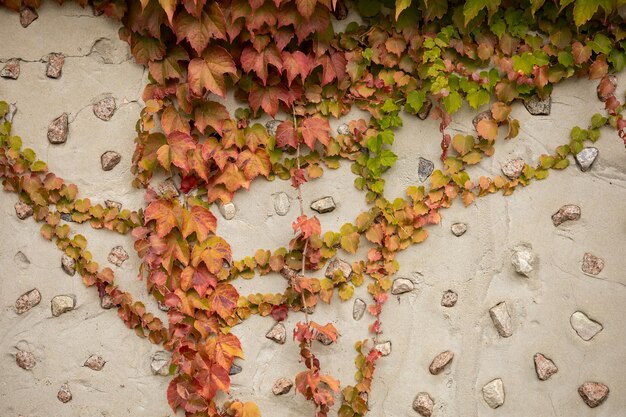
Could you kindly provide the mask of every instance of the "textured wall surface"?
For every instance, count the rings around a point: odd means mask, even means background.
[[[418,392],[428,392],[435,401],[433,417],[626,416],[626,328],[622,314],[626,300],[626,204],[626,151],[614,132],[606,129],[598,143],[599,155],[591,170],[583,173],[575,164],[505,198],[499,195],[482,198],[467,209],[457,203],[442,213],[442,224],[430,228],[430,239],[399,254],[399,277],[412,280],[414,290],[391,298],[382,315],[384,339],[392,342],[392,354],[380,360],[370,401],[372,417],[418,416],[410,405]],[[160,348],[134,336],[112,310],[101,309],[96,290],[85,288],[78,276],[70,277],[61,269],[59,250],[39,236],[39,226],[31,219],[19,220],[15,214],[16,195],[0,192],[0,417],[86,416],[90,417],[173,416],[164,396],[168,378],[151,373],[151,356]],[[0,78],[0,98],[18,105],[13,131],[47,163],[52,172],[78,185],[82,196],[98,202],[111,198],[134,210],[143,206],[143,191],[130,187],[134,131],[147,72],[132,62],[126,44],[118,40],[116,23],[70,4],[60,7],[46,2],[30,27],[21,28],[18,16],[0,9],[0,68],[10,58],[20,58],[21,74],[17,80]],[[311,405],[293,391],[279,397],[272,395],[271,387],[279,377],[293,378],[301,369],[296,342],[279,345],[264,337],[273,319],[253,317],[233,330],[243,342],[246,359],[237,362],[244,370],[233,377],[232,397],[257,402],[266,417],[312,416]],[[602,105],[595,97],[596,83],[580,80],[555,87],[550,116],[532,116],[518,103],[512,113],[522,123],[519,138],[498,142],[495,156],[473,168],[471,175],[496,175],[505,162],[518,156],[535,165],[539,155],[569,141],[569,129],[577,123],[584,127],[593,113],[601,111]],[[218,232],[232,244],[234,259],[253,254],[256,249],[286,246],[292,235],[291,223],[298,215],[296,194],[287,182],[257,180],[249,192],[235,196],[237,212],[233,220],[224,220],[216,209]],[[406,187],[417,182],[418,157],[438,163],[438,122],[407,119],[393,147],[400,159],[387,175],[386,198],[402,196]],[[333,321],[342,336],[337,344],[316,348],[324,367],[346,384],[353,381],[354,342],[367,337],[368,315],[356,322],[352,317],[353,300],[343,303],[334,298],[332,305],[319,307],[314,316],[317,322]],[[140,261],[132,249],[132,238],[73,224],[73,230],[85,235],[97,262],[114,267],[120,286],[145,302],[150,310],[166,318],[136,276]],[[363,195],[352,186],[354,177],[348,164],[303,187],[305,203],[331,195],[338,205],[333,212],[319,215],[324,230],[336,230],[366,208]],[[283,291],[286,282],[276,274],[234,283],[241,293]],[[587,407],[576,390],[586,381],[602,382],[611,389],[607,400],[595,410]],[[570,324],[571,315],[580,310],[603,327],[590,341],[582,340]],[[69,113],[69,137],[64,145],[49,145],[46,134],[49,123],[64,112]],[[515,272],[510,256],[520,243],[532,247],[535,268],[526,277]],[[504,300],[511,318],[511,337],[500,337],[488,310]],[[503,381],[505,402],[494,410],[483,400],[482,387],[497,377]],[[538,379],[532,357],[539,352],[554,361],[559,371],[545,382]],[[102,121],[93,114],[92,105],[107,95],[114,97],[118,107],[111,121]],[[65,294],[76,295],[76,309],[55,318],[50,312],[51,298]],[[36,287],[42,295],[40,304],[18,316],[14,306],[17,297]],[[581,218],[555,227],[550,216],[567,203],[581,207]],[[46,78],[46,56],[53,51],[66,55],[61,78]],[[455,353],[452,361],[439,375],[430,375],[428,367],[435,356],[446,349]],[[603,259],[605,266],[597,276],[583,273],[582,262],[585,252]],[[120,268],[107,263],[108,251],[121,244],[131,256]],[[110,171],[101,170],[100,154],[111,150],[123,155],[120,164]],[[450,131],[469,132],[473,115],[468,109],[456,117]],[[292,206],[284,216],[276,214],[273,201],[281,191],[288,195]],[[28,371],[17,366],[15,355],[19,350],[34,354],[36,365]],[[91,354],[102,356],[107,364],[98,372],[82,365]],[[459,294],[457,304],[449,308],[441,306],[442,294],[449,289]],[[66,382],[74,396],[69,403],[59,402],[56,392]],[[458,238],[450,232],[452,223],[465,222],[468,231]],[[289,334],[300,317],[292,313],[285,323]],[[365,284],[355,291],[355,296],[368,300]],[[620,75],[619,92],[626,88],[626,76]]]

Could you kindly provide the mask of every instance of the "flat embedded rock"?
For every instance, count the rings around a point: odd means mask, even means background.
[[[490,315],[494,325],[500,336],[506,338],[512,336],[512,327],[510,315],[505,302],[501,302],[495,306],[490,309]]]
[[[286,331],[285,326],[281,323],[276,323],[269,332],[266,333],[265,337],[279,344],[284,344],[286,340]]]
[[[170,198],[179,197],[180,193],[176,184],[172,178],[168,178],[158,183],[156,191],[159,196],[166,198]]]
[[[114,151],[107,151],[101,155],[101,162],[102,170],[109,171],[113,169],[121,160],[121,155]]]
[[[420,120],[425,120],[427,119],[429,115],[433,105],[431,100],[427,97],[423,104],[421,109],[418,111],[417,115]]]
[[[452,290],[448,290],[443,293],[441,301],[441,305],[448,308],[454,307],[458,300],[458,294]]]
[[[387,356],[391,353],[392,345],[391,341],[385,341],[376,345],[375,347],[381,354],[381,356]]]
[[[68,255],[64,253],[61,258],[61,265],[64,272],[70,276],[73,276],[75,273],[76,262],[73,258]]]
[[[546,357],[542,353],[538,353],[534,355],[534,363],[537,376],[542,382],[548,379],[553,375],[558,372],[558,369],[552,360]]]
[[[100,305],[101,303],[101,308],[109,310],[107,309],[109,309],[113,308],[115,305],[111,296],[107,294],[104,294],[101,298]]]
[[[508,160],[501,168],[502,173],[506,176],[511,180],[516,179],[521,175],[523,171],[525,166],[525,161],[521,158],[513,158],[515,159]]]
[[[84,366],[89,368],[95,371],[99,371],[103,368],[106,363],[106,361],[101,357],[103,356],[96,355],[92,355],[84,362]]]
[[[426,181],[432,173],[434,169],[434,163],[431,161],[421,157],[419,157],[418,162],[418,181],[422,182]]]
[[[234,364],[232,364],[230,370],[229,369],[229,374],[230,376],[238,374],[242,372],[242,367],[238,365]]]
[[[230,220],[234,218],[237,210],[235,204],[231,202],[227,202],[229,203],[221,204],[218,203],[219,210],[222,216],[225,220]]]
[[[467,225],[464,223],[457,222],[457,223],[452,224],[451,229],[452,234],[458,237],[459,237],[466,233],[467,229]]]
[[[47,77],[56,79],[61,77],[62,73],[63,66],[65,61],[65,55],[58,53],[52,53],[48,55],[48,62],[46,68],[46,75]]]
[[[121,212],[122,208],[122,204],[118,202],[111,200],[105,200],[105,207],[108,208],[115,208],[119,211]]]
[[[432,397],[426,392],[419,392],[413,401],[412,406],[413,410],[420,414],[421,416],[428,417],[432,415],[434,405],[434,401]]]
[[[39,17],[36,11],[30,7],[24,7],[20,12],[20,23],[23,28],[26,28]]]
[[[344,277],[349,280],[352,273],[352,269],[351,264],[339,258],[333,258],[329,263],[325,272],[325,277],[329,278],[333,278],[335,271],[341,271]]]
[[[516,272],[521,275],[528,276],[532,272],[534,268],[535,258],[532,248],[529,244],[523,244],[515,247],[511,258],[511,262],[514,267]]]
[[[272,388],[272,393],[277,396],[286,394],[290,391],[293,386],[293,382],[290,379],[283,377],[277,380],[274,384]]]
[[[283,122],[282,120],[274,119],[267,122],[266,122],[265,126],[269,135],[271,136],[275,136],[277,131],[278,126]]]
[[[505,400],[505,393],[503,383],[501,379],[497,378],[484,385],[482,389],[483,397],[484,401],[492,408],[495,409],[503,405]]]
[[[54,297],[51,301],[51,311],[53,316],[57,317],[64,313],[65,313],[74,309],[76,304],[76,299],[75,295],[59,295]]]
[[[95,116],[101,120],[105,121],[109,121],[113,116],[116,110],[116,103],[114,98],[110,96],[107,96],[94,104],[92,109]]]
[[[7,61],[0,72],[0,77],[10,79],[17,80],[20,74],[20,61],[16,58],[12,58]]]
[[[454,353],[448,350],[443,352],[442,352],[435,357],[432,361],[429,367],[429,371],[432,375],[436,375],[442,372],[447,365],[452,361],[454,357]]]
[[[535,95],[529,99],[524,101],[523,103],[526,109],[530,114],[535,116],[540,115],[550,115],[551,109],[551,98],[550,96],[545,99],[542,99]]]
[[[72,400],[72,394],[70,390],[69,386],[67,383],[63,383],[65,384],[62,384],[57,394],[57,399],[63,403],[66,403]]]
[[[404,278],[398,278],[393,281],[391,292],[394,295],[398,295],[412,291],[414,288],[414,283],[410,279]]]
[[[21,368],[25,370],[29,370],[35,367],[36,363],[36,359],[34,355],[30,352],[19,350],[18,351],[15,356],[16,364]]]
[[[125,261],[129,259],[129,255],[122,246],[115,246],[110,252],[107,259],[111,263],[118,267],[120,267]]]
[[[581,209],[578,205],[569,204],[561,207],[557,212],[552,215],[552,220],[555,227],[557,227],[567,221],[575,221],[580,219],[581,215]]]
[[[597,382],[586,382],[577,389],[579,394],[583,400],[590,408],[594,408],[600,405],[605,401],[609,394],[609,388],[604,384]]]
[[[23,294],[16,300],[15,305],[15,309],[17,314],[22,314],[28,311],[40,303],[41,299],[41,295],[38,289],[35,288]]]
[[[576,311],[570,318],[570,323],[572,327],[581,338],[586,341],[590,340],[601,331],[603,330],[603,326],[599,323],[591,319],[584,313],[580,311]]]
[[[48,128],[47,135],[48,141],[52,144],[61,144],[66,142],[68,134],[69,127],[68,114],[64,113],[52,121]]]
[[[289,212],[291,204],[290,198],[287,194],[283,192],[279,192],[272,195],[273,205],[275,212],[280,216],[285,216]]]
[[[604,260],[590,253],[585,253],[583,257],[581,269],[584,273],[595,276],[600,274],[603,269],[605,265]]]
[[[171,358],[169,353],[165,351],[157,351],[152,355],[151,360],[151,370],[154,375],[167,376],[169,375],[169,367]]]
[[[581,171],[584,172],[589,171],[596,159],[599,153],[598,149],[594,147],[586,147],[576,154],[575,159]]]
[[[366,308],[366,304],[362,299],[358,298],[357,297],[354,301],[353,310],[353,319],[357,321],[361,319],[363,316],[365,312]]]
[[[347,123],[343,123],[337,127],[337,133],[341,135],[347,136],[351,134],[349,126]]]
[[[33,215],[33,208],[29,205],[25,203],[21,202],[17,202],[14,207],[16,214],[17,217],[21,220],[23,220]]]
[[[311,203],[310,208],[315,211],[321,214],[331,212],[335,210],[336,206],[334,201],[331,196],[326,196],[316,200]]]

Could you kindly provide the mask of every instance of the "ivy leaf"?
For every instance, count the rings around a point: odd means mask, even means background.
[[[488,140],[492,141],[496,139],[498,131],[498,125],[496,121],[490,118],[486,118],[479,121],[476,127],[478,134],[482,137]]]
[[[468,23],[477,16],[482,9],[488,8],[490,14],[497,10],[500,5],[501,0],[466,0],[463,9],[463,14],[465,18],[465,26],[467,27]]]
[[[312,236],[321,234],[321,226],[318,218],[315,216],[311,218],[303,214],[299,216],[295,222],[293,222],[292,227],[295,233],[300,232],[305,240]]]
[[[249,72],[253,70],[263,83],[263,85],[267,85],[268,71],[268,66],[271,65],[277,69],[279,73],[282,72],[282,60],[276,45],[269,45],[259,52],[255,48],[248,46],[242,51],[240,60],[244,71]]]
[[[231,259],[231,249],[229,244],[222,238],[218,236],[210,236],[205,242],[196,244],[193,249],[192,254],[192,264],[195,268],[202,262],[204,263],[209,271],[214,274],[219,273],[222,268],[225,261],[230,263]]]
[[[451,145],[454,150],[462,156],[466,155],[469,152],[474,148],[474,137],[470,135],[466,135],[456,134],[452,140]]]
[[[271,172],[271,164],[269,154],[263,149],[257,149],[255,153],[249,150],[245,150],[239,154],[237,161],[237,165],[243,172],[247,180],[251,181],[258,176],[262,175],[268,179]]]
[[[230,162],[225,165],[225,168],[221,174],[215,178],[214,183],[217,184],[223,184],[228,191],[232,192],[236,191],[240,188],[244,187],[245,188],[249,188],[249,182],[245,175],[243,171],[239,170],[236,164]]]
[[[183,132],[189,135],[190,131],[190,127],[189,125],[190,119],[183,112],[178,110],[172,105],[167,105],[161,116],[161,126],[165,134],[168,135],[172,132],[176,131]]]
[[[451,91],[448,96],[443,98],[443,103],[447,113],[451,115],[460,109],[462,105],[462,98],[457,91]]]
[[[330,140],[329,131],[330,133],[330,126],[328,120],[318,116],[304,118],[300,128],[302,135],[304,141],[310,149],[314,149],[316,141],[319,140],[323,145],[327,145]]]
[[[217,221],[214,215],[207,209],[199,205],[192,206],[190,211],[188,211],[189,215],[186,222],[183,226],[183,235],[186,239],[192,232],[195,232],[198,241],[205,241],[209,235],[216,232]]]
[[[297,131],[294,127],[293,122],[289,121],[283,121],[278,127],[276,133],[276,145],[282,148],[288,145],[295,149],[298,147],[299,140]]]
[[[299,13],[306,19],[310,19],[314,11],[317,4],[318,0],[295,0],[296,6]]]
[[[187,156],[188,151],[194,150],[196,145],[194,139],[189,135],[183,132],[176,131],[168,135],[167,139],[171,154],[171,162],[186,173],[188,173],[190,169],[189,160]]]
[[[291,85],[294,80],[299,74],[303,84],[312,69],[311,59],[301,51],[295,51],[291,53],[283,50],[281,54],[282,63],[282,67],[285,71],[287,76],[288,84]]]
[[[421,90],[413,90],[408,93],[406,103],[405,110],[408,106],[408,110],[412,113],[416,114],[421,110],[424,103],[426,99],[426,93]]]
[[[183,76],[183,70],[179,62],[182,61],[187,61],[189,57],[186,51],[181,46],[174,46],[162,60],[156,61],[149,61],[148,64],[150,74],[159,84],[164,85],[168,79],[180,80]]]
[[[585,46],[577,41],[572,44],[572,53],[576,64],[580,64],[584,63],[590,59],[592,52],[591,48],[589,46]]]
[[[290,106],[290,101],[289,94],[286,88],[280,84],[269,86],[261,86],[255,83],[252,88],[249,94],[249,101],[251,108],[255,111],[255,115],[259,108],[261,108],[268,114],[273,117],[277,114],[279,106],[279,100]]]
[[[212,310],[225,320],[232,316],[237,305],[239,295],[235,287],[228,283],[220,283],[217,287],[211,294],[208,300]]]
[[[204,51],[201,58],[195,58],[189,63],[188,70],[188,80],[191,91],[198,96],[203,96],[206,90],[225,98],[226,89],[224,76],[229,73],[236,76],[237,72],[235,64],[230,54],[224,48],[217,46],[212,46]]]
[[[229,113],[225,106],[219,103],[212,101],[204,101],[194,109],[194,122],[196,127],[201,133],[205,133],[206,128],[210,126],[220,135],[222,135],[222,130],[225,120],[229,118]]]
[[[159,0],[159,3],[165,12],[168,17],[168,20],[171,25],[173,22],[173,15],[175,11],[178,1],[179,0]],[[142,5],[145,9],[145,7],[143,4],[144,0],[142,0]]]
[[[573,11],[574,19],[575,23],[578,27],[582,25],[592,18],[595,13],[598,9],[601,3],[604,3],[603,8],[607,11],[611,6],[611,2],[612,1],[608,0],[608,9],[606,5],[607,0],[576,0]]]
[[[190,266],[186,267],[181,273],[181,288],[186,291],[190,288],[194,288],[198,293],[200,297],[204,297],[210,289],[214,289],[217,285],[217,279],[215,275],[209,272],[207,268],[203,265],[199,265],[196,269]]]
[[[162,59],[165,53],[165,47],[159,40],[150,37],[133,34],[130,41],[131,51],[137,63],[144,65],[149,63],[149,62]]]
[[[217,3],[213,3],[201,13],[200,19],[183,11],[178,14],[176,21],[173,27],[179,44],[184,39],[186,39],[199,56],[202,54],[211,39],[217,39],[226,40],[225,20],[222,12]]]
[[[172,203],[166,200],[155,200],[149,204],[144,213],[144,224],[147,225],[149,221],[154,220],[156,221],[156,226],[157,236],[162,237],[166,236],[172,229],[178,225],[177,217],[174,212]]]

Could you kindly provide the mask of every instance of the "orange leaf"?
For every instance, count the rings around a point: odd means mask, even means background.
[[[491,141],[496,139],[498,131],[498,125],[496,121],[491,119],[486,118],[479,121],[476,127],[476,129],[479,135],[484,138]]]
[[[202,58],[195,58],[189,63],[188,70],[188,81],[191,92],[198,96],[203,96],[206,90],[225,98],[226,88],[224,77],[228,73],[236,75],[237,71],[233,60],[231,56],[224,48],[217,46],[211,46],[202,54]]]
[[[219,284],[213,293],[208,298],[212,310],[224,319],[229,318],[233,313],[237,305],[239,295],[236,289],[230,284],[225,283],[223,284]]]
[[[165,237],[172,229],[172,228],[178,225],[177,217],[175,214],[172,203],[166,200],[155,200],[149,204],[144,213],[144,224],[146,224],[152,220],[156,220],[156,229],[158,237]]]
[[[318,140],[325,145],[329,144],[330,138],[329,134],[330,126],[327,120],[317,116],[305,118],[301,126],[301,130],[304,141],[311,149],[314,149],[315,143]]]
[[[221,135],[224,122],[224,120],[229,118],[229,114],[225,106],[219,103],[212,101],[205,101],[195,108],[194,115],[195,115],[194,122],[197,129],[203,134],[208,126],[212,127],[217,133]]]
[[[264,149],[258,149],[254,153],[248,150],[245,150],[239,154],[237,162],[238,167],[243,170],[243,172],[247,180],[252,180],[258,176],[262,175],[268,178],[270,174],[272,165],[271,164],[269,155]]]

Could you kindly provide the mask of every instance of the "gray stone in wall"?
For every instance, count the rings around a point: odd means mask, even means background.
[[[419,119],[423,120],[427,119],[429,115],[432,108],[432,101],[428,98],[427,97],[423,104],[421,109],[418,111],[417,115]]]
[[[505,393],[503,383],[501,379],[497,378],[484,385],[482,389],[483,396],[484,400],[491,408],[495,409],[503,405],[505,400]]]
[[[159,196],[167,198],[171,198],[178,197],[180,193],[176,184],[172,178],[168,178],[159,182],[156,191]]]
[[[529,99],[524,101],[524,105],[527,111],[532,115],[549,115],[551,111],[551,98],[550,96],[545,99],[541,99],[535,95]]]
[[[284,344],[286,340],[286,330],[283,324],[281,323],[276,323],[265,336],[267,338],[279,344]]]
[[[75,260],[68,255],[64,253],[61,258],[61,264],[63,271],[69,275],[69,276],[73,276],[74,275],[76,270],[75,269],[76,264]]]
[[[514,268],[517,273],[522,275],[527,276],[533,271],[535,260],[535,256],[533,252],[530,244],[522,244],[515,247],[511,258],[511,262]]]
[[[30,264],[30,260],[28,258],[23,252],[19,251],[15,254],[14,259],[14,261],[23,268]]]
[[[318,199],[312,202],[310,206],[311,209],[321,214],[331,212],[335,210],[336,206],[334,201],[331,196],[327,196]]]
[[[105,200],[105,206],[108,208],[117,208],[117,210],[121,212],[122,208],[122,204],[118,202],[111,200]]]
[[[276,135],[277,129],[279,125],[283,122],[282,120],[274,119],[269,121],[265,124],[265,126],[269,135],[274,136]]]
[[[14,207],[16,214],[17,217],[21,220],[23,220],[33,215],[33,208],[29,205],[25,203],[21,202],[17,202]]]
[[[289,212],[291,204],[290,198],[287,194],[283,192],[279,192],[272,195],[273,206],[276,213],[280,216],[285,216]]]
[[[597,157],[599,153],[598,149],[594,147],[586,147],[576,154],[575,159],[581,171],[584,172],[590,170]]]
[[[237,210],[235,205],[233,202],[229,202],[224,204],[218,203],[219,210],[225,220],[230,220],[234,218]]]
[[[277,380],[274,384],[272,388],[272,393],[277,396],[286,394],[290,391],[293,386],[293,382],[290,379],[283,377]]]
[[[589,318],[587,315],[580,311],[576,311],[570,318],[570,323],[572,327],[576,332],[583,340],[588,341],[595,337],[599,332],[603,330],[603,326],[599,323]]]
[[[414,288],[414,283],[410,279],[404,278],[398,278],[393,281],[391,292],[394,295],[398,295],[412,291]]]
[[[7,112],[4,116],[0,118],[0,123],[3,123],[3,121],[7,121],[10,123],[12,123],[16,113],[17,113],[17,107],[15,103],[9,103]]]
[[[494,325],[500,336],[506,338],[512,336],[512,328],[511,319],[505,302],[501,302],[495,306],[490,309],[490,315]]]
[[[72,294],[68,295],[59,295],[52,298],[51,303],[51,311],[53,316],[57,317],[64,313],[68,312],[74,309],[76,305],[76,296]]]
[[[41,299],[41,295],[38,289],[35,288],[23,294],[16,300],[15,305],[15,309],[17,314],[22,314],[28,311],[40,303]]]
[[[458,297],[457,293],[451,290],[448,290],[443,293],[441,303],[442,306],[450,308],[455,306],[454,305],[458,302]]]
[[[84,362],[84,366],[91,369],[95,371],[99,371],[103,368],[106,363],[106,361],[101,357],[103,356],[96,355],[92,355]]]
[[[510,179],[512,180],[517,178],[521,175],[524,168],[525,164],[524,160],[520,158],[513,158],[515,159],[508,160],[501,168],[502,173]]]
[[[111,170],[118,165],[121,160],[121,155],[114,151],[105,151],[101,156],[101,162],[102,170],[107,171]]]
[[[386,356],[390,355],[392,349],[392,345],[391,341],[385,341],[375,345],[375,347],[381,354],[381,356]]]
[[[358,298],[357,297],[354,301],[353,310],[353,319],[358,321],[362,318],[365,312],[366,308],[366,304],[362,299]]]
[[[432,375],[436,375],[442,372],[447,365],[452,361],[454,357],[454,353],[448,350],[443,352],[442,352],[435,357],[432,361],[429,367],[429,371]]]
[[[152,355],[151,360],[151,370],[154,375],[167,376],[169,375],[170,355],[167,351],[157,351]]]
[[[68,134],[69,126],[68,113],[64,113],[52,121],[48,128],[47,135],[48,141],[52,144],[61,144],[66,142]]]
[[[325,272],[325,277],[329,278],[333,278],[335,271],[340,270],[343,274],[344,277],[349,281],[352,273],[352,269],[351,264],[339,258],[333,258],[329,263]]]
[[[452,224],[451,229],[452,234],[458,237],[459,237],[466,233],[467,229],[467,225],[464,223],[457,222],[457,223]]]
[[[347,123],[342,123],[344,124],[339,125],[337,129],[337,133],[341,135],[347,136],[351,134],[349,126]]]
[[[110,252],[107,259],[111,263],[118,267],[119,267],[129,258],[128,254],[122,246],[115,246]]]
[[[232,364],[230,370],[229,369],[229,374],[230,376],[238,374],[242,372],[242,367],[238,365],[234,364]]]
[[[57,394],[57,399],[63,403],[66,403],[72,400],[72,393],[71,393],[69,385],[67,383],[63,383],[65,384],[62,384]]]
[[[418,162],[418,181],[422,182],[426,181],[432,173],[434,169],[434,163],[431,161],[421,157],[419,157]]]

